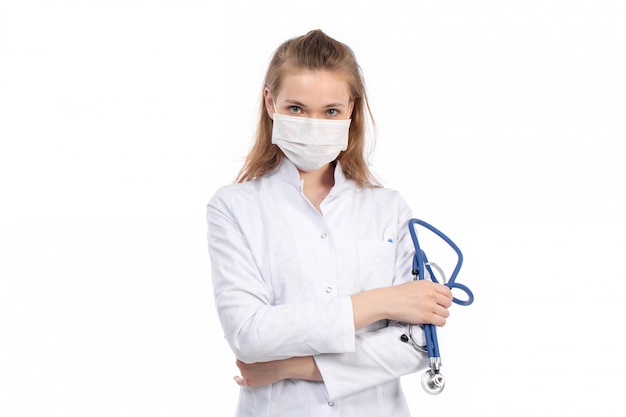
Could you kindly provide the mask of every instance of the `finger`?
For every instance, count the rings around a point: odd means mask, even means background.
[[[453,297],[451,289],[445,285],[441,284],[439,284],[435,286],[436,291],[440,294],[444,295],[450,299],[451,301]]]
[[[444,318],[444,319],[449,317],[450,315],[450,313],[448,309],[442,306],[438,305],[434,307],[433,313],[440,317]]]
[[[234,376],[233,378],[236,383],[240,386],[246,386],[246,384],[245,379],[239,376]]]
[[[441,306],[447,309],[447,308],[451,307],[452,303],[452,299],[447,298],[443,298],[437,303]]]
[[[450,307],[452,304],[452,297],[448,297],[443,294],[437,294],[436,298],[435,296],[435,301],[437,304],[446,308]]]
[[[446,324],[446,319],[434,312],[433,312],[426,317],[423,323],[424,324],[428,324],[433,325],[438,327],[442,327]]]

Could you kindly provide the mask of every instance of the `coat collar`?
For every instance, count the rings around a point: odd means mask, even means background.
[[[286,158],[282,158],[281,162],[277,169],[270,175],[276,177],[290,185],[294,186],[300,190],[302,190],[303,182],[300,178],[298,170],[294,164]],[[340,161],[334,161],[335,168],[334,173],[334,185],[331,192],[335,193],[349,186],[354,183],[346,178],[342,169]]]

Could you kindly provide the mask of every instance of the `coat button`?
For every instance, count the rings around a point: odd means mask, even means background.
[[[322,233],[320,237],[323,239],[324,239],[328,236],[327,235],[326,233]]]
[[[333,407],[334,406],[334,402],[330,401],[328,402],[328,406]]]
[[[326,292],[327,293],[331,293],[332,291],[332,287],[328,286],[328,288],[327,286],[325,290]]]

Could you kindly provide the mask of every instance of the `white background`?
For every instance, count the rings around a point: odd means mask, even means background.
[[[232,182],[249,147],[255,125],[262,80],[270,55],[283,40],[318,28],[353,47],[363,69],[379,134],[372,166],[386,186],[400,190],[418,216],[446,232],[463,250],[465,261],[458,280],[472,287],[477,301],[470,307],[453,306],[449,324],[438,331],[447,386],[439,397],[424,394],[417,374],[402,379],[414,416],[622,416],[625,362],[623,270],[626,202],[626,3],[618,1],[317,1],[313,2],[161,0],[33,1],[0,1],[0,415],[9,417],[194,416],[232,415],[237,391],[234,360],[222,336],[213,306],[206,238],[205,204],[219,186]]]

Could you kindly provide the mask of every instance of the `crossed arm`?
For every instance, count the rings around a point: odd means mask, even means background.
[[[448,309],[452,303],[452,295],[450,289],[444,285],[425,280],[418,280],[391,287],[373,289],[356,294],[351,297],[355,329],[359,329],[377,321],[386,319],[409,323],[432,324],[438,326],[444,326],[449,315]],[[237,359],[236,364],[242,376],[233,377],[239,385],[250,387],[257,387],[270,384],[286,379],[296,379],[314,381],[324,381],[313,356],[303,356],[265,362],[260,362],[247,364]]]

